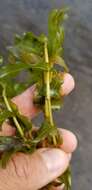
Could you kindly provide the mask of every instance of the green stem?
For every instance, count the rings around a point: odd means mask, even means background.
[[[15,116],[14,115],[13,120],[22,138],[25,140],[24,134],[21,128],[21,127],[18,122]],[[3,93],[2,93],[4,101],[8,110],[12,112],[12,110],[9,104],[7,97],[6,98],[5,87],[3,90]]]
[[[51,126],[54,126],[54,124],[52,112],[51,104],[50,89],[50,72],[48,67],[48,71],[44,72],[44,81],[46,86],[46,90],[45,105],[45,116],[48,121],[49,121]],[[47,45],[47,41],[45,41],[44,47],[45,61],[47,64],[51,64],[49,62],[48,50]],[[56,143],[56,139],[55,135],[52,136],[54,145],[58,144]]]
[[[49,68],[47,69],[49,70],[44,73],[44,78],[46,87],[46,91],[45,104],[45,115],[46,117],[49,121],[52,127],[54,125],[52,113],[51,105],[50,90],[50,75]],[[44,47],[45,61],[48,65],[49,63],[48,51],[47,46],[47,41],[45,41]]]

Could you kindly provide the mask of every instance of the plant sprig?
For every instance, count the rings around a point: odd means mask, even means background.
[[[43,34],[39,36],[34,35],[32,32],[27,32],[20,36],[16,35],[13,46],[8,48],[9,54],[8,58],[7,65],[3,65],[3,60],[0,55],[0,64],[2,64],[0,71],[0,126],[4,122],[9,121],[16,129],[16,135],[13,137],[0,137],[0,152],[2,152],[1,160],[0,164],[4,167],[7,163],[11,156],[16,152],[21,151],[27,153],[31,153],[40,146],[43,147],[43,143],[46,146],[57,147],[61,144],[63,140],[60,136],[55,122],[53,116],[53,110],[60,109],[63,104],[63,98],[60,94],[60,90],[63,83],[63,78],[61,73],[70,71],[64,61],[63,54],[64,30],[64,26],[63,24],[67,17],[67,9],[59,9],[61,10],[56,9],[51,12],[49,16],[48,23],[48,37]],[[34,105],[38,106],[42,109],[44,116],[44,120],[41,124],[38,131],[34,133],[33,126],[32,122],[26,117],[20,114],[17,107],[11,102],[11,98],[15,95],[19,94],[32,84],[36,84],[36,93],[34,99]],[[63,175],[58,178],[59,185],[64,183],[66,190],[71,190],[70,177],[70,173],[69,168]],[[25,77],[22,82],[17,82],[17,76],[24,72],[25,72]],[[51,182],[50,186],[53,184]],[[56,67],[59,66],[59,69]]]

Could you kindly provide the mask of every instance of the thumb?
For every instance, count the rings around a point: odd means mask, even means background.
[[[37,190],[41,188],[49,183],[55,179],[64,172],[67,168],[69,164],[70,158],[70,153],[69,155],[62,151],[63,150],[52,148],[54,149],[50,149],[49,148],[45,149],[40,149],[36,151],[31,155],[21,153],[17,153],[17,154],[13,156],[11,160],[7,166],[6,169],[0,169],[0,187],[1,185],[2,189],[6,189],[9,188],[9,190],[14,190],[18,189],[22,190],[26,189],[27,190]]]
[[[48,149],[43,149],[37,150],[33,156],[32,161],[31,159],[31,163],[33,166],[32,174],[31,171],[31,167],[30,170],[30,174],[29,179],[31,179],[29,185],[30,185],[30,189],[35,190],[39,189],[46,185],[55,179],[60,175],[67,169],[70,159],[70,153],[69,155],[64,152],[61,150],[53,148],[54,149],[46,148]]]
[[[52,149],[48,148],[46,149],[41,149],[36,152],[35,157],[35,165],[34,170],[36,170],[36,171],[35,175],[30,176],[30,177],[32,180],[31,184],[30,189],[35,190],[39,189],[43,187],[54,180],[59,176],[64,173],[67,168],[69,164],[70,158],[71,158],[70,154],[66,154],[66,153],[59,149],[53,148]]]

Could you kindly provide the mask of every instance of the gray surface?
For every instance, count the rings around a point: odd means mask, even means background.
[[[72,73],[75,77],[76,83],[76,88],[74,92],[70,96],[66,98],[65,102],[65,106],[62,112],[58,113],[55,113],[56,120],[58,124],[58,126],[66,128],[72,130],[77,136],[79,140],[79,145],[78,149],[75,154],[73,160],[73,190],[91,190],[92,182],[92,52],[91,54],[92,48],[92,0],[50,0],[52,1],[46,0],[14,0],[16,1],[10,0],[4,0],[0,2],[0,49],[1,53],[6,54],[5,46],[10,44],[10,42],[13,38],[15,32],[20,33],[26,31],[32,30],[36,33],[45,32],[47,31],[47,16],[48,12],[51,8],[60,7],[62,3],[62,5],[69,5],[71,8],[69,22],[68,20],[66,28],[67,30],[66,34],[65,47],[65,58],[67,62],[71,69]]]

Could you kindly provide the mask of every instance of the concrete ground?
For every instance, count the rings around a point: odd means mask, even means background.
[[[12,41],[14,34],[32,30],[34,32],[38,34],[41,32],[47,32],[47,15],[50,9],[63,6],[62,5],[70,5],[70,16],[68,21],[66,25],[65,53],[65,57],[66,61],[70,67],[71,71],[75,78],[76,84],[76,89],[69,97],[65,98],[65,104],[64,109],[60,112],[55,114],[56,121],[59,127],[63,127],[73,131],[77,135],[79,143],[78,149],[74,155],[72,163],[73,173],[73,190],[91,190],[92,182],[92,0],[58,0],[46,1],[42,0],[18,0],[14,1],[10,0],[3,0],[0,5],[0,51],[3,55],[6,54],[5,46],[10,45],[10,41]],[[37,120],[40,121],[41,117]]]

